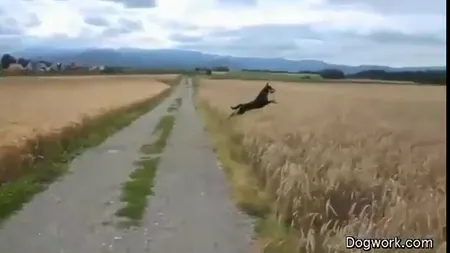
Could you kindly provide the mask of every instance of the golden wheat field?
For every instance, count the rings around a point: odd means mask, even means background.
[[[42,133],[65,126],[72,122],[77,122],[85,116],[92,116],[108,110],[134,103],[156,95],[169,87],[158,80],[173,80],[177,75],[167,75],[131,76],[126,76],[82,76],[60,77],[11,77],[0,79],[0,146],[19,142],[25,138],[34,136],[37,132]]]
[[[445,247],[446,225],[446,88],[402,85],[356,84],[318,84],[271,82],[276,91],[274,96],[279,104],[272,104],[260,110],[255,110],[223,122],[230,122],[234,133],[241,136],[243,145],[248,153],[259,181],[264,189],[271,194],[279,218],[298,229],[297,241],[300,252],[340,252],[345,250],[345,234],[360,237],[385,237],[434,238],[434,249]],[[230,106],[251,100],[264,85],[263,81],[217,80],[201,79],[198,94],[199,102],[206,102],[224,118],[231,113]]]

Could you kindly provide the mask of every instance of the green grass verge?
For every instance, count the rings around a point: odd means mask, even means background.
[[[116,216],[127,218],[127,220],[120,223],[120,227],[127,228],[133,226],[139,226],[140,222],[142,219],[146,208],[148,204],[148,196],[153,194],[152,188],[154,184],[154,180],[159,162],[159,157],[148,158],[148,155],[153,155],[162,153],[166,145],[168,137],[169,137],[174,125],[175,119],[174,115],[165,115],[160,120],[153,131],[153,135],[157,135],[157,139],[153,143],[144,145],[140,148],[144,156],[137,164],[137,168],[130,175],[129,181],[123,184],[122,188],[121,201],[126,204],[116,212]]]
[[[0,158],[0,224],[15,212],[21,209],[24,204],[32,199],[34,195],[46,189],[48,185],[56,180],[68,171],[70,161],[87,149],[98,145],[103,142],[106,138],[125,127],[142,115],[151,110],[169,95],[172,89],[169,89],[156,96],[145,101],[133,104],[129,106],[114,110],[93,118],[85,118],[81,123],[66,127],[57,133],[49,135],[38,136],[34,139],[28,140],[26,144],[21,147],[5,147]]]
[[[246,155],[246,152],[242,144],[242,140],[243,136],[234,130],[231,121],[224,121],[222,115],[208,104],[203,101],[196,101],[196,108],[202,118],[217,155],[227,176],[228,181],[231,186],[232,197],[239,208],[248,214],[256,218],[255,231],[257,238],[257,248],[259,252],[270,253],[289,253],[298,252],[297,247],[298,247],[297,232],[282,223],[278,222],[272,208],[274,201],[269,193],[260,188],[256,176]]]

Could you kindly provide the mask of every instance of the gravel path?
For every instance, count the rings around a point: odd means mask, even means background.
[[[108,139],[98,147],[88,150],[71,163],[71,173],[54,183],[44,192],[35,196],[22,210],[5,222],[0,231],[0,253],[104,253],[108,252],[125,253],[245,253],[251,251],[252,224],[250,219],[238,211],[229,199],[224,174],[218,169],[216,158],[205,135],[202,124],[196,114],[192,101],[192,84],[190,79],[185,79],[171,96],[157,107]],[[126,181],[134,168],[132,164],[140,158],[139,148],[148,142],[152,132],[159,119],[166,114],[168,106],[178,97],[183,99],[182,106],[176,114],[176,122],[159,166],[156,177],[155,194],[149,198],[149,204],[141,228],[130,230],[123,230],[111,224],[120,205],[119,198],[122,183]]]

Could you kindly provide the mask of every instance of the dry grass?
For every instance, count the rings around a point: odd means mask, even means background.
[[[201,80],[198,95],[201,103],[218,123],[216,130],[228,135],[229,139],[237,141],[245,149],[245,155],[241,157],[250,165],[262,191],[269,194],[272,200],[273,210],[278,220],[295,228],[291,234],[281,236],[277,246],[269,241],[274,237],[265,234],[264,242],[276,249],[272,252],[293,252],[293,248],[301,252],[340,252],[345,250],[345,235],[363,237],[391,237],[396,236],[420,238],[426,237],[435,239],[435,247],[445,247],[446,233],[446,87],[427,87],[396,85],[318,84],[296,84],[273,82],[273,87],[277,90],[275,97],[279,103],[229,120],[224,119],[230,112],[229,106],[250,100],[264,85],[263,81],[217,80]]]
[[[0,146],[19,142],[25,138],[30,137],[63,127],[72,122],[78,122],[85,116],[94,116],[105,111],[147,99],[167,89],[167,85],[156,80],[166,80],[173,79],[177,76],[167,75],[144,76],[82,76],[60,77],[12,77],[0,79]]]

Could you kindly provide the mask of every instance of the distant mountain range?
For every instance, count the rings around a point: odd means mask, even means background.
[[[331,64],[322,61],[314,60],[289,60],[281,58],[257,58],[243,57],[223,56],[201,53],[202,52],[170,49],[164,49],[152,50],[131,48],[113,49],[60,49],[38,48],[32,48],[16,52],[12,52],[12,54],[30,59],[60,62],[63,64],[68,64],[74,62],[78,64],[91,66],[96,65],[122,66],[138,68],[177,69],[193,69],[197,67],[211,67],[226,66],[232,69],[259,69],[277,71],[287,71],[291,72],[306,71],[318,71],[331,68],[339,69],[346,74],[352,74],[366,70],[383,70],[392,72],[405,71],[434,70],[446,70],[446,66],[431,67],[406,67],[400,68],[385,66],[377,66],[365,65],[355,66]]]

